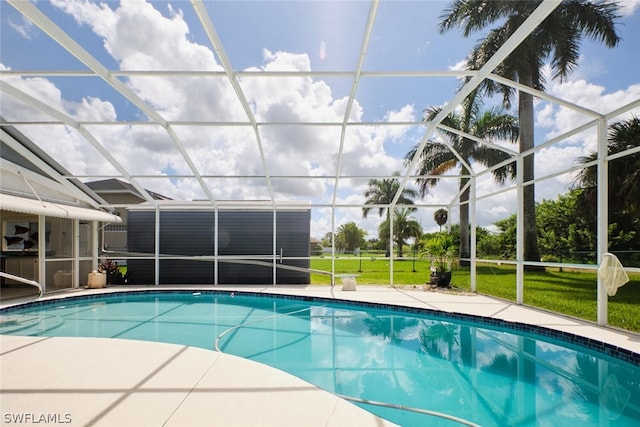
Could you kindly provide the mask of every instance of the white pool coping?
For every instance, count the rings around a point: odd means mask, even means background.
[[[213,351],[179,345],[103,338],[52,338],[11,336],[3,335],[0,339],[0,407],[2,411],[1,425],[18,424],[15,417],[23,417],[22,425],[43,426],[42,416],[72,426],[198,426],[205,425],[228,426],[390,426],[394,425],[346,401],[286,373],[258,363]],[[214,289],[317,297],[364,302],[373,302],[469,314],[547,327],[594,339],[640,353],[640,334],[605,327],[480,295],[425,291],[421,288],[358,285],[357,291],[343,291],[337,286],[299,286],[177,287],[182,290]],[[81,290],[45,297],[51,298],[139,289],[150,290],[154,287],[114,287],[100,290]]]

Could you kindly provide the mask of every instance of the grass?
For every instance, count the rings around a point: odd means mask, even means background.
[[[561,271],[555,268],[547,268],[546,272],[526,272],[524,283],[524,304],[591,321],[597,321],[596,271]],[[640,333],[640,274],[631,274],[629,283],[619,289],[615,296],[609,297],[608,312],[608,325]],[[516,271],[513,265],[502,265],[478,264],[477,269],[477,292],[512,301],[516,301]],[[359,274],[358,284],[389,285],[389,260],[374,257],[359,259],[347,256],[335,259],[335,270],[337,274],[344,273]],[[423,285],[429,280],[429,264],[424,260],[415,260],[415,271],[412,259],[394,260],[394,285]],[[458,268],[453,271],[452,286],[466,290],[470,290],[470,274],[468,268]],[[331,258],[313,258],[310,265],[314,269],[331,271]],[[312,273],[311,284],[330,284],[330,276]]]
[[[386,285],[390,284],[389,269],[390,263],[388,259],[373,257],[363,258],[361,262],[356,258],[350,257],[342,257],[335,260],[335,268],[336,274],[345,273],[359,274],[358,282],[364,284],[375,284]],[[429,269],[426,262],[416,260],[414,273],[414,263],[410,260],[394,260],[394,284],[423,284],[429,280]],[[316,258],[311,260],[311,268],[326,271],[331,271],[331,259],[327,258]],[[312,274],[311,279],[311,284],[330,284],[330,276],[317,274]]]

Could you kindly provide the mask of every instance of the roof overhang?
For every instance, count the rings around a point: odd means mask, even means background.
[[[80,207],[31,199],[4,194],[0,194],[0,209],[15,212],[37,215],[44,215],[50,217],[109,222],[114,222],[118,223],[122,222],[121,218],[115,215],[99,210],[84,208]]]

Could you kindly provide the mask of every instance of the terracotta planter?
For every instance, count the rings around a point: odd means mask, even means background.
[[[89,272],[87,286],[89,288],[102,288],[106,287],[106,278],[107,280],[106,274],[97,272],[98,271],[94,271],[90,273]]]

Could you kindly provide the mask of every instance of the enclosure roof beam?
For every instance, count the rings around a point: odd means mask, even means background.
[[[145,115],[165,128],[175,146],[198,180],[204,192],[214,202],[214,197],[200,177],[197,169],[181,143],[164,118],[153,109],[132,90],[110,72],[101,62],[96,59],[79,44],[38,9],[35,5],[28,1],[12,0],[6,0],[10,4],[51,37],[56,42],[89,68],[95,75],[101,78],[119,93],[142,111]],[[147,200],[154,200],[141,185],[131,182]],[[84,135],[89,134],[84,127],[74,126]],[[124,172],[123,176],[128,176],[129,172]],[[124,168],[119,164],[120,169]]]
[[[338,153],[337,167],[333,192],[333,204],[335,204],[338,196],[339,183],[340,179],[340,174],[342,170],[343,158],[347,127],[352,110],[363,67],[377,12],[379,1],[373,0],[370,6],[368,17],[361,45],[357,64],[354,72],[352,76],[353,80],[344,115],[341,131]]]
[[[239,83],[238,78],[224,49],[223,44],[210,18],[202,0],[191,0],[194,9],[220,62],[237,98],[241,105],[253,129],[255,135],[255,139],[265,176],[269,193],[271,199],[275,204],[275,196],[267,162],[260,132],[258,128],[256,120],[248,101]]]

